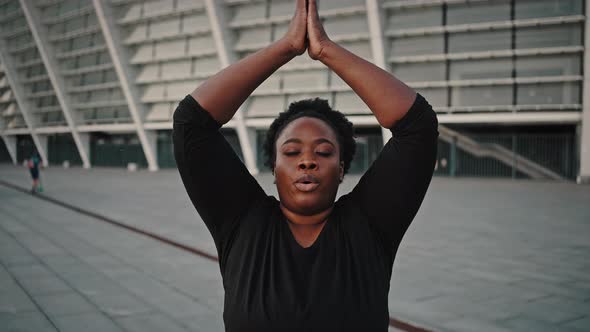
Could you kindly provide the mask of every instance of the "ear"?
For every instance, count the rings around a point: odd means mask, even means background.
[[[344,174],[344,162],[342,161],[340,162],[339,173],[339,178],[341,184],[343,182]]]

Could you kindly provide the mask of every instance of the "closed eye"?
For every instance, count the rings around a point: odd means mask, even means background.
[[[296,151],[290,151],[282,153],[287,156],[295,156],[300,152]]]
[[[319,155],[324,157],[328,157],[332,155],[332,152],[315,152]]]

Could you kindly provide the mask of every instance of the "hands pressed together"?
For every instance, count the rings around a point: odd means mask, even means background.
[[[306,51],[312,59],[320,61],[349,85],[352,89],[365,103],[374,114],[381,125],[386,128],[391,128],[407,111],[415,99],[415,92],[388,72],[347,50],[331,40],[326,33],[318,13],[318,0],[296,0],[296,9],[287,31],[282,38],[222,70],[197,87],[191,95],[209,112],[218,123],[223,124],[227,123],[239,108],[258,86],[282,66]]]
[[[281,40],[289,47],[291,52],[295,55],[301,55],[307,50],[310,57],[315,60],[321,60],[324,49],[328,47],[332,42],[327,35],[324,29],[318,13],[317,0],[297,0],[296,9],[295,14],[290,23],[288,31]]]

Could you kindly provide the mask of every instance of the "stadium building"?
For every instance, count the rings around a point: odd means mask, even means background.
[[[295,5],[293,0],[0,0],[0,162],[22,163],[36,149],[45,162],[52,165],[70,164],[84,167],[137,165],[152,170],[174,167],[171,142],[172,116],[177,102],[216,71],[270,44],[284,35]],[[348,49],[395,74],[426,97],[439,113],[440,134],[437,176],[487,176],[588,181],[590,172],[590,83],[583,73],[590,68],[590,55],[584,51],[590,37],[584,0],[321,0],[320,7],[329,36]],[[260,145],[271,120],[293,100],[318,96],[329,100],[333,107],[347,114],[357,129],[358,152],[351,171],[359,172],[367,168],[388,138],[365,105],[337,75],[303,55],[282,68],[254,92],[231,122],[221,130],[253,174],[263,170]]]

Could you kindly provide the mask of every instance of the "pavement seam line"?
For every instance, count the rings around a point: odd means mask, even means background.
[[[31,191],[19,186],[3,180],[0,180],[0,184],[13,189],[43,200],[47,201],[79,213],[127,230],[159,241],[180,249],[213,261],[217,262],[219,258],[204,251],[167,238],[154,233],[137,228],[115,220],[100,214],[78,207],[43,194],[31,194]],[[389,316],[389,326],[408,332],[431,332],[431,331]]]

